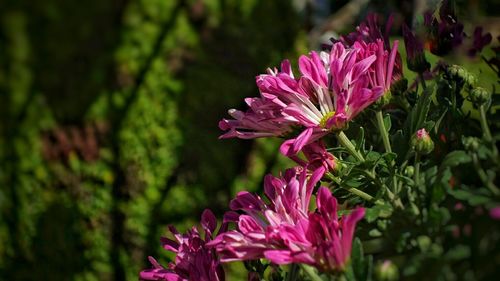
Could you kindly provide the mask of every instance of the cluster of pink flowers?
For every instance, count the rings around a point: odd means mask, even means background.
[[[236,216],[237,229],[223,233],[209,243],[217,249],[222,261],[232,261],[265,258],[276,264],[302,263],[312,265],[325,272],[343,269],[350,257],[351,245],[356,224],[364,215],[364,208],[358,208],[348,215],[339,220],[337,216],[337,202],[327,187],[320,187],[317,193],[316,203],[317,209],[310,212],[311,198],[315,184],[320,180],[322,174],[314,174],[308,179],[305,170],[288,169],[282,178],[267,176],[264,184],[266,200],[247,192],[240,192],[230,205],[232,211],[243,211],[242,215]]]
[[[261,96],[244,99],[249,108],[245,111],[229,110],[232,119],[223,119],[218,126],[225,132],[220,138],[233,138],[286,137],[280,148],[280,152],[295,161],[299,166],[288,170],[280,177],[266,176],[264,186],[264,198],[248,192],[240,192],[230,204],[231,211],[226,213],[219,235],[212,239],[216,224],[214,216],[207,211],[203,215],[202,226],[206,233],[203,240],[195,227],[184,236],[171,229],[178,242],[162,239],[164,248],[177,254],[175,262],[164,268],[151,258],[154,269],[141,271],[141,280],[224,280],[221,262],[253,260],[265,258],[276,264],[303,263],[313,266],[323,272],[343,271],[349,261],[355,226],[364,216],[365,209],[359,207],[339,218],[337,214],[338,204],[328,187],[319,187],[316,192],[315,203],[312,199],[316,186],[326,173],[337,168],[336,158],[328,152],[321,138],[332,132],[343,130],[349,121],[391,89],[391,84],[401,77],[401,60],[397,51],[398,41],[390,45],[386,33],[382,34],[377,26],[375,17],[371,17],[353,33],[334,43],[328,52],[314,52],[300,57],[298,63],[300,75],[296,77],[288,60],[282,61],[280,69],[268,69],[267,73],[257,76],[256,81]],[[228,223],[234,223],[234,229],[227,231]]]
[[[201,224],[205,234],[203,239],[195,226],[185,234],[180,234],[173,226],[169,226],[170,233],[175,237],[176,241],[166,238],[161,239],[162,246],[165,250],[176,253],[175,263],[170,263],[166,268],[159,264],[153,257],[148,257],[153,267],[154,268],[145,270],[140,273],[140,280],[146,280],[169,281],[192,281],[196,280],[203,281],[225,281],[225,276],[224,271],[214,250],[205,246],[212,238],[217,226],[217,220],[213,213],[209,210],[205,210],[202,216]],[[223,224],[218,232],[223,232],[227,225]]]

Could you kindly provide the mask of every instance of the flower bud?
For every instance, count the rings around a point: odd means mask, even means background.
[[[476,87],[470,92],[469,97],[472,102],[477,106],[483,105],[489,103],[489,102],[491,98],[491,93],[485,89],[481,87]]]
[[[406,167],[404,172],[407,177],[413,177],[414,173],[414,169],[415,170],[413,166],[408,166]]]
[[[383,281],[387,281],[398,280],[399,278],[399,271],[397,266],[389,260],[386,260],[382,263],[380,263],[376,266],[375,271],[376,280]]]
[[[465,148],[470,151],[477,151],[477,150],[479,147],[479,139],[475,137],[467,137],[463,139],[463,143]]]
[[[470,73],[464,68],[458,65],[452,65],[447,68],[448,75],[449,74],[452,79],[457,79],[460,81],[462,81],[470,86],[474,86],[477,80],[477,79],[474,75]]]
[[[403,30],[403,34],[407,56],[407,64],[409,69],[413,71],[418,73],[422,73],[430,69],[430,63],[426,60],[424,50],[423,42],[404,24],[402,28]]]
[[[433,151],[434,147],[434,144],[428,133],[425,129],[426,128],[421,128],[423,129],[418,130],[411,140],[411,145],[414,149],[417,152],[424,155],[429,153]]]

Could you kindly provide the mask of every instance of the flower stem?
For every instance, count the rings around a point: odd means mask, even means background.
[[[349,151],[351,155],[352,155],[357,159],[362,162],[366,162],[364,158],[359,151],[357,151],[355,147],[349,139],[344,133],[343,131],[339,131],[341,132],[337,133],[337,138],[340,144]]]
[[[316,272],[314,268],[310,266],[305,264],[301,264],[301,266],[304,272],[310,277],[311,281],[323,281]]]
[[[486,112],[484,104],[483,104],[479,106],[480,114],[480,121],[481,125],[485,140],[489,142],[490,142],[493,140],[489,127],[487,123],[486,116]]]
[[[376,111],[377,126],[378,128],[383,140],[384,147],[387,153],[392,153],[392,150],[387,129],[385,126],[383,115],[381,110]],[[391,179],[392,181],[392,192],[397,193],[397,184],[398,186],[397,180],[394,174],[393,174]],[[389,163],[391,167],[395,167],[393,166],[395,165],[394,160]]]
[[[415,167],[414,178],[415,186],[419,186],[419,182],[420,174],[419,176],[420,168],[420,155],[417,151],[415,154]]]
[[[389,139],[388,133],[386,129],[383,117],[382,111],[378,110],[376,113],[376,116],[378,128],[380,133],[382,137],[383,142],[386,152],[391,153],[392,151],[391,145]]]
[[[499,188],[490,180],[488,176],[484,170],[481,166],[477,155],[476,153],[473,153],[472,156],[473,163],[480,178],[483,183],[493,194],[499,196],[500,192]]]
[[[286,278],[286,281],[297,281],[299,276],[299,265],[294,263],[290,265],[290,268]]]
[[[426,84],[423,73],[421,71],[419,74],[419,79],[422,85],[423,89],[426,89],[426,87],[427,89]]]

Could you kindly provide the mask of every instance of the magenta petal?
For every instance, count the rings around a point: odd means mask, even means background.
[[[294,262],[292,257],[290,251],[286,250],[268,250],[264,252],[264,254],[265,258],[276,264],[282,265],[285,264],[289,264],[293,262]]]
[[[161,237],[160,240],[162,245],[165,250],[170,251],[175,253],[177,252],[179,247],[179,243],[170,239],[163,237]]]
[[[217,225],[217,221],[215,216],[212,212],[211,210],[207,209],[206,208],[202,214],[201,221],[201,225],[211,233],[213,233],[214,232]]]
[[[296,138],[294,143],[292,149],[293,154],[297,154],[310,140],[314,129],[312,128],[308,128],[305,130]]]

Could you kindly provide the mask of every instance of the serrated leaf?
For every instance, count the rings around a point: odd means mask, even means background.
[[[393,208],[389,205],[377,205],[371,208],[367,208],[365,214],[365,219],[370,223],[374,221],[378,218],[380,217],[382,218],[386,218],[390,217],[393,211]]]

